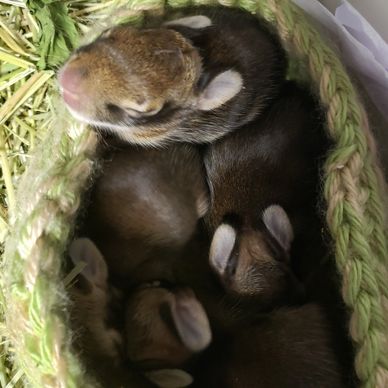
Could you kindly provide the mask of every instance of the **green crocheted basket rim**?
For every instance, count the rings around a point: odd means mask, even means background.
[[[303,13],[289,0],[239,0],[218,2],[227,6],[238,6],[261,15],[275,26],[293,61],[293,69],[307,71],[327,113],[327,132],[335,144],[325,163],[324,191],[327,207],[327,223],[332,236],[336,263],[343,280],[342,294],[351,316],[349,332],[356,348],[355,369],[363,387],[388,387],[387,327],[388,263],[386,212],[381,174],[376,157],[374,141],[369,129],[366,115],[355,90],[338,57],[306,19]],[[13,218],[12,232],[6,243],[3,273],[4,283],[4,305],[7,333],[15,348],[14,362],[24,372],[26,384],[38,387],[81,387],[92,385],[70,345],[71,339],[66,308],[68,302],[63,284],[62,260],[85,189],[90,185],[95,163],[96,135],[86,126],[64,118],[51,131],[35,153],[19,187],[17,199],[18,206]],[[166,4],[173,7],[216,3],[203,0],[190,3],[185,0],[171,0],[166,3],[160,0],[136,0],[127,2],[134,22],[140,22],[143,11],[161,12]],[[51,1],[37,1],[34,7],[50,5]],[[42,57],[41,67],[47,67],[47,61]]]

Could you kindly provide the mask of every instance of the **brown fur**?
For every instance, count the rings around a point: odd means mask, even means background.
[[[186,245],[182,257],[174,261],[172,280],[176,283],[187,286],[193,289],[198,299],[203,306],[209,318],[213,334],[217,337],[221,334],[233,331],[243,323],[253,322],[258,315],[269,312],[277,305],[288,304],[289,298],[284,291],[295,292],[287,287],[288,285],[282,282],[268,282],[272,279],[266,273],[267,269],[265,263],[260,267],[249,261],[244,264],[237,288],[231,289],[231,282],[225,282],[215,275],[209,263],[209,238],[204,228],[200,228],[195,237]],[[263,281],[256,283],[254,277],[244,275],[244,271],[251,273],[253,269],[258,277],[263,277]],[[271,255],[269,263],[274,260]],[[270,296],[276,294],[276,299]]]
[[[211,26],[199,29],[170,25],[169,27],[181,32],[198,49],[202,59],[203,68],[200,80],[199,79],[201,89],[218,73],[226,69],[234,69],[240,73],[244,81],[243,88],[233,100],[220,107],[217,111],[206,113],[197,112],[198,116],[196,122],[198,126],[205,126],[208,131],[215,130],[210,127],[216,125],[223,128],[224,134],[251,121],[264,111],[277,96],[284,81],[287,62],[285,54],[277,35],[265,20],[252,15],[241,9],[218,6],[199,6],[170,11],[169,19],[174,20],[179,16],[196,15],[205,15],[213,22]]]
[[[238,261],[233,276],[228,276],[226,280],[228,289],[245,296],[265,296],[261,301],[262,305],[273,304],[279,298],[282,304],[289,297],[285,293],[293,293],[299,290],[298,284],[294,283],[288,284],[287,274],[289,270],[287,262],[277,262],[274,258],[274,254],[268,243],[268,237],[253,230],[242,231],[239,242]],[[279,272],[279,267],[284,269]]]
[[[77,90],[80,94],[79,106],[75,110],[82,116],[97,122],[105,121],[119,125],[125,121],[123,109],[128,109],[134,119],[143,114],[161,109],[167,101],[179,101],[183,104],[187,101],[200,72],[201,62],[198,54],[188,41],[178,33],[169,29],[140,30],[127,26],[120,26],[110,30],[94,42],[77,50],[70,59],[59,76],[60,81],[65,70],[72,72],[78,81]],[[159,125],[148,129],[150,137],[162,135],[168,130],[168,126]],[[144,132],[133,129],[132,135],[142,137],[147,136]],[[126,125],[130,125],[131,119]],[[140,113],[136,114],[138,108]]]
[[[129,359],[145,368],[153,369],[158,368],[176,367],[181,365],[190,357],[192,353],[180,343],[179,338],[175,335],[174,328],[162,319],[161,312],[162,306],[174,303],[174,295],[165,289],[161,288],[150,288],[133,293],[130,298],[126,307],[126,330],[128,334],[127,345],[127,351]]]
[[[154,28],[136,29],[128,25],[112,28],[90,44],[80,48],[72,55],[59,74],[65,100],[75,116],[100,128],[107,129],[129,142],[145,145],[154,145],[173,140],[202,143],[214,140],[257,116],[277,94],[284,77],[286,65],[285,56],[278,40],[270,31],[264,21],[260,21],[248,13],[240,10],[218,7],[202,7],[195,10],[186,8],[185,14],[207,14],[214,24],[210,27],[195,29],[171,25],[162,27],[160,20]],[[208,110],[200,108],[198,102],[216,76],[228,70],[238,73],[244,85],[234,97],[223,99],[225,89],[222,85],[219,91],[221,100],[215,108]]]
[[[111,359],[116,366],[119,362],[121,349],[123,345],[123,339],[120,333],[113,327],[109,327],[107,323],[110,308],[119,301],[120,297],[118,293],[109,287],[107,283],[102,286],[93,285],[81,275],[79,275],[75,284],[70,288],[69,293],[72,303],[71,315],[77,338],[76,347],[83,352],[89,354],[93,354],[99,357],[104,357]]]
[[[131,294],[126,305],[126,313],[125,328],[127,336],[127,355],[131,361],[143,369],[179,368],[196,353],[207,347],[211,338],[209,324],[205,313],[191,290],[187,289],[174,289],[170,290],[160,287],[149,287],[138,290]],[[181,332],[177,325],[181,325]]]
[[[272,270],[263,273],[263,255],[254,246],[262,246],[263,239],[283,258],[285,253],[273,240],[263,222],[263,211],[272,204],[278,204],[286,210],[294,230],[294,240],[290,252],[292,273],[296,273],[305,286],[307,299],[321,304],[336,340],[333,344],[341,362],[344,374],[351,370],[352,350],[346,334],[346,323],[348,318],[339,294],[339,283],[333,266],[324,261],[328,249],[322,235],[323,224],[318,209],[319,199],[319,171],[320,163],[328,148],[328,142],[325,137],[318,107],[308,93],[291,82],[284,86],[281,95],[259,120],[246,126],[209,146],[205,157],[205,161],[211,196],[210,210],[206,219],[209,230],[214,231],[220,223],[228,223],[236,229],[237,241],[234,253],[234,260],[242,263],[251,262],[257,272],[273,280],[274,273],[283,274],[285,261],[281,261],[275,253]],[[244,285],[253,286],[246,275],[239,278],[232,279]],[[291,282],[288,289],[291,295],[295,283]],[[264,244],[264,253],[269,249]],[[225,282],[227,292],[231,291]],[[250,273],[242,270],[242,275]]]
[[[125,290],[131,290],[141,283],[161,278],[172,279],[172,264],[182,253],[184,245],[195,235],[198,220],[206,209],[207,201],[207,190],[204,178],[202,163],[196,150],[190,146],[180,145],[158,150],[146,150],[125,146],[121,147],[116,145],[106,153],[101,176],[97,180],[91,196],[91,201],[80,233],[92,238],[107,260],[112,282]],[[100,367],[99,377],[103,380],[109,376],[106,369],[117,369],[116,374],[124,379],[126,369],[123,365],[125,325],[121,322],[120,313],[116,311],[117,326],[121,339],[120,350],[114,353],[112,347],[111,332],[118,333],[107,326],[108,314],[106,310],[111,302],[106,283],[104,289],[97,293],[91,293],[89,286],[86,294],[75,294],[73,315],[80,339],[77,343],[84,353],[86,360],[91,357],[94,367],[101,361],[107,368]],[[191,353],[179,343],[175,348],[187,353]],[[129,369],[129,381],[133,380]]]
[[[74,348],[80,357],[88,374],[96,378],[103,387],[117,388],[127,386],[135,386],[139,388],[148,388],[152,385],[132,368],[124,364],[123,354],[124,350],[124,338],[119,326],[115,325],[112,321],[117,321],[117,309],[122,303],[122,296],[120,292],[109,284],[106,276],[99,282],[89,281],[82,273],[77,276],[74,284],[69,289],[69,295],[71,302],[70,316],[71,320],[71,325],[74,335],[72,340]]]
[[[283,308],[259,319],[256,323],[244,326],[217,341],[202,358],[195,371],[194,387],[221,388],[278,388],[282,387],[309,388],[317,387],[324,388],[335,388],[344,387],[343,374],[335,352],[330,328],[324,314],[317,305],[310,304],[301,307],[289,309]]]
[[[273,305],[264,312],[262,305],[244,294],[226,293],[212,273],[207,258],[208,243],[206,235],[201,235],[195,243],[191,242],[186,249],[192,254],[187,259],[176,264],[175,275],[177,279],[193,288],[199,300],[205,308],[212,326],[214,340],[210,346],[188,369],[194,377],[194,387],[222,388],[238,388],[317,387],[328,388],[353,386],[351,382],[353,377],[349,371],[349,366],[345,366],[341,347],[344,337],[338,339],[335,325],[328,316],[326,309],[316,304],[311,303],[296,307],[283,306],[274,309]],[[259,286],[248,277],[241,277],[240,286],[251,290]],[[245,271],[250,272],[251,262],[246,264]]]
[[[180,256],[184,246],[192,237],[197,227],[197,223],[207,205],[207,190],[203,174],[202,163],[196,150],[188,145],[178,145],[161,150],[148,150],[132,147],[126,147],[106,157],[102,175],[97,181],[92,193],[91,204],[87,215],[83,233],[94,241],[106,259],[112,276],[121,286],[127,289],[134,285],[150,280],[171,277],[171,265],[168,264]]]
[[[276,204],[281,206],[290,218],[294,233],[294,243],[301,239],[306,246],[309,240],[306,236],[312,228],[319,236],[314,238],[319,242],[321,225],[317,213],[319,178],[319,162],[327,148],[327,141],[324,136],[318,110],[310,96],[291,82],[282,89],[282,95],[272,106],[261,119],[220,140],[209,147],[205,157],[205,163],[211,196],[211,205],[206,221],[210,231],[214,231],[223,222],[230,223],[236,230],[238,236],[257,235],[257,240],[266,241],[264,248],[266,252],[270,246],[275,254],[280,271],[284,262],[284,249],[273,239],[263,221],[263,211],[269,206]],[[319,265],[320,256],[314,257],[317,251],[324,255],[324,250],[322,246],[309,252],[305,259],[291,249],[291,253],[299,262],[295,269],[302,278],[308,276],[313,268]],[[254,239],[238,237],[240,253],[256,252]],[[301,263],[310,270],[302,269]]]
[[[173,368],[180,367],[197,353],[207,347],[211,339],[211,333],[206,313],[190,289],[179,287],[168,289],[155,285],[141,285],[130,293],[126,301],[118,290],[110,285],[105,261],[91,240],[83,238],[74,241],[70,248],[70,255],[75,264],[83,260],[87,265],[78,276],[75,282],[69,289],[69,294],[72,301],[71,317],[72,327],[76,334],[73,343],[75,349],[79,352],[88,373],[97,379],[105,387],[121,387],[132,386],[140,388],[147,388],[151,381],[164,388],[166,381],[174,387],[177,381],[186,386],[191,377]],[[72,249],[75,244],[79,249]],[[149,371],[156,372],[148,375]]]

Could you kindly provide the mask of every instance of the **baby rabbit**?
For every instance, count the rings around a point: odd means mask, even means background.
[[[151,386],[148,381],[134,370],[123,365],[124,343],[124,338],[119,328],[118,321],[120,321],[118,309],[122,301],[118,290],[113,289],[108,282],[108,272],[106,264],[101,254],[94,244],[87,238],[73,240],[69,248],[69,256],[75,265],[83,262],[85,266],[77,277],[75,283],[69,287],[69,295],[72,303],[70,313],[71,322],[74,333],[73,346],[79,352],[87,371],[92,373],[97,380],[107,387],[135,386],[139,388],[147,388]]]
[[[221,276],[229,291],[247,295],[259,294],[263,298],[273,300],[277,294],[281,301],[285,295],[294,296],[293,290],[298,291],[296,280],[290,267],[290,256],[300,257],[292,254],[291,242],[302,239],[307,245],[308,239],[304,239],[306,229],[312,225],[319,224],[317,228],[320,234],[320,225],[316,212],[319,175],[319,161],[326,150],[327,144],[319,117],[319,112],[309,94],[291,82],[287,82],[281,91],[281,95],[271,106],[260,119],[221,139],[208,147],[204,157],[211,198],[211,205],[206,217],[206,222],[210,232],[214,234],[210,252],[210,261],[216,272]],[[308,265],[318,265],[312,261],[310,255]],[[273,284],[279,284],[278,290]]]
[[[255,299],[252,295],[259,295],[272,289],[268,281],[269,277],[266,265],[261,263],[261,247],[259,250],[259,260],[246,260],[242,266],[247,274],[255,273],[254,277],[241,275],[237,276],[214,267],[215,271],[224,286],[225,298],[220,298],[215,284],[213,290],[195,290],[202,303],[207,309],[212,328],[213,341],[189,371],[194,377],[193,387],[222,388],[240,388],[317,387],[328,388],[353,387],[352,360],[352,352],[347,343],[346,331],[338,333],[338,321],[333,321],[325,306],[315,303],[309,303],[298,306],[289,304],[286,296],[276,299],[277,304],[267,304],[266,308],[259,302],[263,299]],[[296,281],[297,290],[293,291],[291,284],[282,284],[286,290],[297,295],[299,286]],[[284,292],[276,281],[272,283],[280,295]]]
[[[208,197],[202,162],[198,152],[194,147],[182,144],[162,149],[145,149],[126,146],[115,150],[106,156],[102,174],[95,184],[82,233],[94,240],[106,259],[114,283],[125,290],[145,282],[160,279],[170,279],[172,275],[172,262],[180,256],[186,243],[195,235],[199,218],[206,212]]]
[[[176,288],[168,289],[158,285],[151,285],[141,288],[131,294],[126,305],[125,325],[127,336],[127,344],[126,348],[128,357],[136,366],[146,370],[150,370],[182,367],[194,354],[203,350],[209,345],[211,338],[210,326],[205,312],[192,291],[187,288]]]
[[[317,304],[309,304],[299,307],[283,308],[263,316],[253,323],[241,327],[227,336],[213,343],[201,358],[194,371],[194,387],[219,388],[281,388],[285,387],[306,388],[318,387],[323,388],[338,388],[346,386],[346,378],[337,357],[329,324],[326,320],[325,315]]]
[[[64,101],[72,114],[80,120],[99,128],[107,129],[128,142],[154,146],[171,140],[198,143],[210,142],[255,118],[277,94],[285,78],[286,61],[284,52],[276,36],[271,33],[265,22],[242,10],[219,7],[201,7],[197,9],[182,9],[185,17],[170,21],[153,28],[135,28],[129,25],[122,25],[109,29],[92,43],[77,49],[59,73],[59,81]]]

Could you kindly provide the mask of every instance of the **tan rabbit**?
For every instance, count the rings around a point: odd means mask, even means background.
[[[72,114],[77,118],[99,128],[107,129],[126,141],[146,145],[156,145],[170,140],[199,143],[205,143],[220,137],[256,117],[278,93],[285,76],[286,61],[284,52],[276,36],[271,33],[266,23],[241,10],[221,7],[202,7],[194,9],[183,9],[181,13],[187,17],[175,19],[173,14],[169,17],[174,19],[166,23],[161,22],[155,27],[134,28],[128,25],[122,25],[109,29],[93,42],[76,50],[58,74],[64,101]]]

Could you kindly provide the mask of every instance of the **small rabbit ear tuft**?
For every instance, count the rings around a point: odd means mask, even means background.
[[[208,111],[213,110],[221,106],[234,97],[239,93],[243,86],[243,81],[241,75],[237,72],[233,70],[228,70],[219,74],[213,78],[198,97],[197,105],[198,109],[204,111]]]
[[[272,205],[264,210],[263,215],[263,221],[266,227],[273,237],[275,238],[285,251],[289,252],[294,237],[293,234],[293,229],[291,223],[287,214],[281,206],[277,205]]]
[[[229,260],[231,254],[235,245],[236,239],[236,233],[235,229],[231,226],[227,224],[221,224],[216,230],[213,237],[210,248],[210,252],[209,256],[210,264],[217,273],[221,275],[224,273],[227,267]]]
[[[81,272],[82,275],[92,284],[101,286],[107,283],[108,271],[106,263],[101,253],[94,243],[90,239],[86,238],[78,238],[72,242],[69,248],[69,255],[71,259],[75,265],[81,262],[85,262],[85,266]]]
[[[156,370],[145,372],[144,374],[147,379],[157,386],[161,388],[181,388],[189,386],[193,383],[193,377],[185,371],[177,369],[159,369],[161,370]]]
[[[195,29],[200,29],[208,27],[212,25],[212,21],[207,16],[201,15],[197,15],[193,16],[185,17],[167,22],[162,25],[169,27],[170,26],[174,27],[175,26],[181,26],[190,28]]]
[[[183,289],[175,294],[175,302],[170,304],[172,318],[177,332],[182,342],[186,348],[193,352],[198,352],[204,350],[209,344],[211,340],[211,333],[210,324],[206,313],[204,309],[193,293],[190,289]]]

